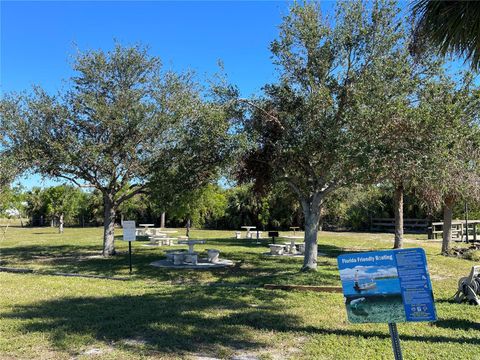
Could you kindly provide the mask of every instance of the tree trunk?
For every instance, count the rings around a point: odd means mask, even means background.
[[[64,230],[64,215],[62,212],[59,217],[59,233],[62,234],[63,234]]]
[[[304,263],[301,271],[315,271],[317,268],[317,256],[318,250],[317,239],[320,217],[321,211],[321,207],[319,206],[315,209],[311,203],[304,207],[305,225],[305,248]]]
[[[165,228],[165,212],[162,212],[161,215],[160,224],[160,228]]]
[[[403,201],[404,189],[402,184],[396,186],[394,197],[394,201],[395,223],[395,230],[394,249],[398,249],[403,247],[404,224],[403,213]]]
[[[108,256],[115,255],[116,251],[115,252],[114,235],[114,230],[116,210],[113,202],[110,195],[104,195],[104,231],[103,252],[103,256]]]
[[[187,219],[186,228],[186,236],[189,237],[190,231],[191,222],[190,219]]]
[[[448,255],[450,249],[450,245],[452,236],[452,223],[453,213],[454,197],[449,196],[444,200],[443,221],[443,232],[442,249],[441,251],[443,255]]]

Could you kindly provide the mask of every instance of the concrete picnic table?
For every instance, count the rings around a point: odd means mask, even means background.
[[[155,225],[153,224],[140,224],[138,225],[144,228],[143,230],[144,234],[145,235],[149,235],[148,231],[149,229],[147,228],[152,227]]]
[[[207,242],[204,240],[181,240],[177,242],[179,243],[177,244],[187,244],[189,247],[188,253],[190,254],[194,254],[194,246],[197,244],[204,244]]]
[[[179,232],[176,230],[162,230],[159,228],[153,228],[152,231],[153,231],[153,235],[160,236],[167,236]]]
[[[256,229],[256,227],[254,226],[242,226],[240,227],[246,229],[247,233],[246,237],[247,235],[247,239],[248,238],[251,232],[251,229]]]
[[[158,243],[158,245],[165,245],[169,246],[173,245],[173,241],[177,238],[167,237],[167,234],[163,234],[157,235],[159,234],[155,235],[149,236],[150,244],[155,245]]]
[[[290,252],[296,251],[296,245],[304,244],[302,243],[304,242],[300,243],[296,243],[295,240],[298,239],[302,239],[305,237],[301,236],[285,236],[284,238],[292,240],[288,243],[284,243],[290,248]]]
[[[175,230],[168,230],[166,229],[162,230],[161,227],[158,231],[159,233],[163,233],[168,234],[176,233],[179,231]]]
[[[283,255],[284,249],[285,249],[285,245],[277,244],[269,244],[270,249],[270,253],[273,255]]]
[[[296,234],[296,230],[300,229],[300,227],[294,226],[289,228],[292,229],[294,233],[294,236]]]

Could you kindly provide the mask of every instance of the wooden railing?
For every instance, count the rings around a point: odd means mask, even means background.
[[[421,233],[428,234],[428,239],[437,239],[442,237],[443,233],[443,222],[435,222],[429,223],[428,219],[404,219],[404,232]],[[395,228],[395,220],[392,218],[373,218],[371,221],[371,231],[393,232]],[[466,220],[452,220],[452,239],[458,241],[462,241],[466,239]],[[480,241],[480,220],[468,220],[468,231],[469,241]]]
[[[429,226],[429,221],[426,219],[404,219],[404,231],[408,232],[417,233],[427,233]],[[370,230],[372,231],[393,232],[395,228],[395,219],[391,218],[372,218],[371,223]]]
[[[467,220],[452,220],[452,239],[459,241],[461,241],[465,238],[466,240],[467,228]],[[468,220],[468,231],[469,241],[477,241],[477,239],[480,239],[480,220]],[[443,222],[433,222],[432,224],[429,238],[435,239],[443,237]]]

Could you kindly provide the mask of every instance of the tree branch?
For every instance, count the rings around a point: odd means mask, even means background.
[[[65,175],[57,174],[53,176],[56,176],[54,177],[62,178],[66,179],[72,182],[79,187],[82,187],[82,185],[73,178]]]
[[[124,201],[128,200],[134,196],[141,193],[146,193],[146,190],[147,184],[142,184],[144,185],[132,185],[131,188],[136,187],[134,186],[139,186],[139,187],[131,192],[120,197],[116,202],[116,206],[118,206],[124,202]]]
[[[243,98],[237,100],[240,102],[241,102],[245,103],[250,106],[260,111],[270,118],[270,119],[275,121],[280,127],[283,131],[284,130],[284,126],[281,123],[279,119],[264,109],[257,105],[253,102],[247,99],[241,99]]]

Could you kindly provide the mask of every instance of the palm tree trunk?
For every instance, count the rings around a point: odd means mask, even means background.
[[[403,211],[403,201],[404,189],[402,184],[396,186],[394,197],[394,205],[395,227],[394,249],[398,249],[403,247],[404,224]]]
[[[451,196],[447,196],[444,202],[443,219],[443,231],[442,248],[441,253],[444,255],[448,255],[450,249],[450,245],[452,236],[452,224],[453,212],[454,198]]]

